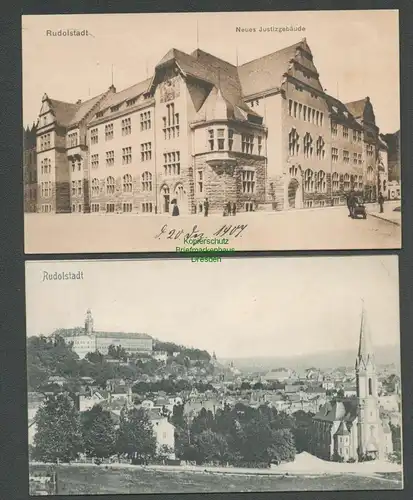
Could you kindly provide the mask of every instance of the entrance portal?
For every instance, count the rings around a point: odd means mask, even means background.
[[[168,186],[163,186],[161,189],[161,195],[162,209],[163,213],[169,213],[170,203],[170,191]]]
[[[288,189],[288,200],[289,208],[300,208],[300,204],[301,198],[300,200],[301,191],[299,183],[296,179],[292,179],[289,184]]]

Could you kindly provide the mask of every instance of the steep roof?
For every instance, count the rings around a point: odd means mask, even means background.
[[[84,102],[80,103],[79,104],[77,109],[74,115],[70,121],[69,126],[72,125],[79,123],[92,109],[97,103],[105,94],[106,93],[103,93],[99,95]]]
[[[105,103],[100,109],[101,112],[113,106],[115,106],[133,98],[138,97],[147,91],[150,85],[151,79],[146,79],[123,90],[112,94]]]
[[[346,436],[350,434],[348,429],[347,426],[344,421],[341,421],[341,422],[335,434],[335,435],[340,436]]]
[[[329,402],[322,406],[319,412],[313,417],[315,420],[319,420],[329,422],[341,421],[352,422],[357,416],[357,400],[354,398],[347,398],[339,401]]]
[[[244,96],[251,95],[281,86],[284,74],[288,72],[289,62],[294,58],[297,48],[300,46],[301,42],[300,42],[244,64],[238,67],[238,72]]]
[[[55,117],[58,124],[64,127],[68,126],[76,114],[80,106],[76,104],[64,102],[49,98],[50,105]]]
[[[363,116],[366,103],[366,99],[362,99],[354,101],[345,104],[346,107],[352,115],[356,118],[362,118]]]

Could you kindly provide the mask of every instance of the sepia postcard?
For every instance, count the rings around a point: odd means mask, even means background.
[[[398,256],[226,259],[217,266],[194,266],[189,259],[148,260],[30,261],[26,265],[29,472],[31,495],[70,495],[341,490],[394,490],[403,488]]]
[[[401,231],[399,30],[397,10],[130,14],[22,16],[23,61],[25,252],[29,254],[68,253],[155,252],[268,250],[400,249]]]

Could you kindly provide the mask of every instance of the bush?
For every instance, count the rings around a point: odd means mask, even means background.
[[[356,459],[354,458],[349,458],[347,462],[348,463],[356,463]]]
[[[388,460],[392,463],[402,464],[401,463],[401,452],[397,451],[390,454],[388,454]]]

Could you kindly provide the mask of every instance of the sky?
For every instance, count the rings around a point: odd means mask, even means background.
[[[58,328],[69,328],[83,325],[87,308],[92,310],[95,330],[147,333],[158,339],[216,352],[217,358],[233,358],[263,356],[287,357],[305,355],[327,351],[357,349],[363,300],[372,341],[375,346],[400,345],[398,261],[396,256],[346,256],[348,257],[274,258],[246,258],[224,259],[219,263],[193,263],[188,259],[113,261],[50,261],[26,262],[26,307],[27,335],[48,335]],[[43,272],[83,272],[84,279],[76,281],[43,281]]]
[[[353,101],[369,96],[373,104],[377,123],[383,133],[394,132],[400,128],[398,11],[392,10],[351,11],[253,12],[242,13],[126,14],[23,16],[23,125],[30,124],[37,119],[44,93],[55,99],[70,102],[87,99],[106,91],[111,84],[112,66],[115,86],[119,91],[151,76],[155,66],[172,47],[188,52],[200,48],[234,64],[241,64],[296,43],[306,36],[323,86],[329,94],[345,102]],[[89,30],[90,37],[58,37],[46,36],[46,30],[58,31],[60,29],[72,29]],[[258,32],[259,27],[303,27],[306,31],[276,32]],[[256,32],[236,32],[236,27],[256,28]]]

